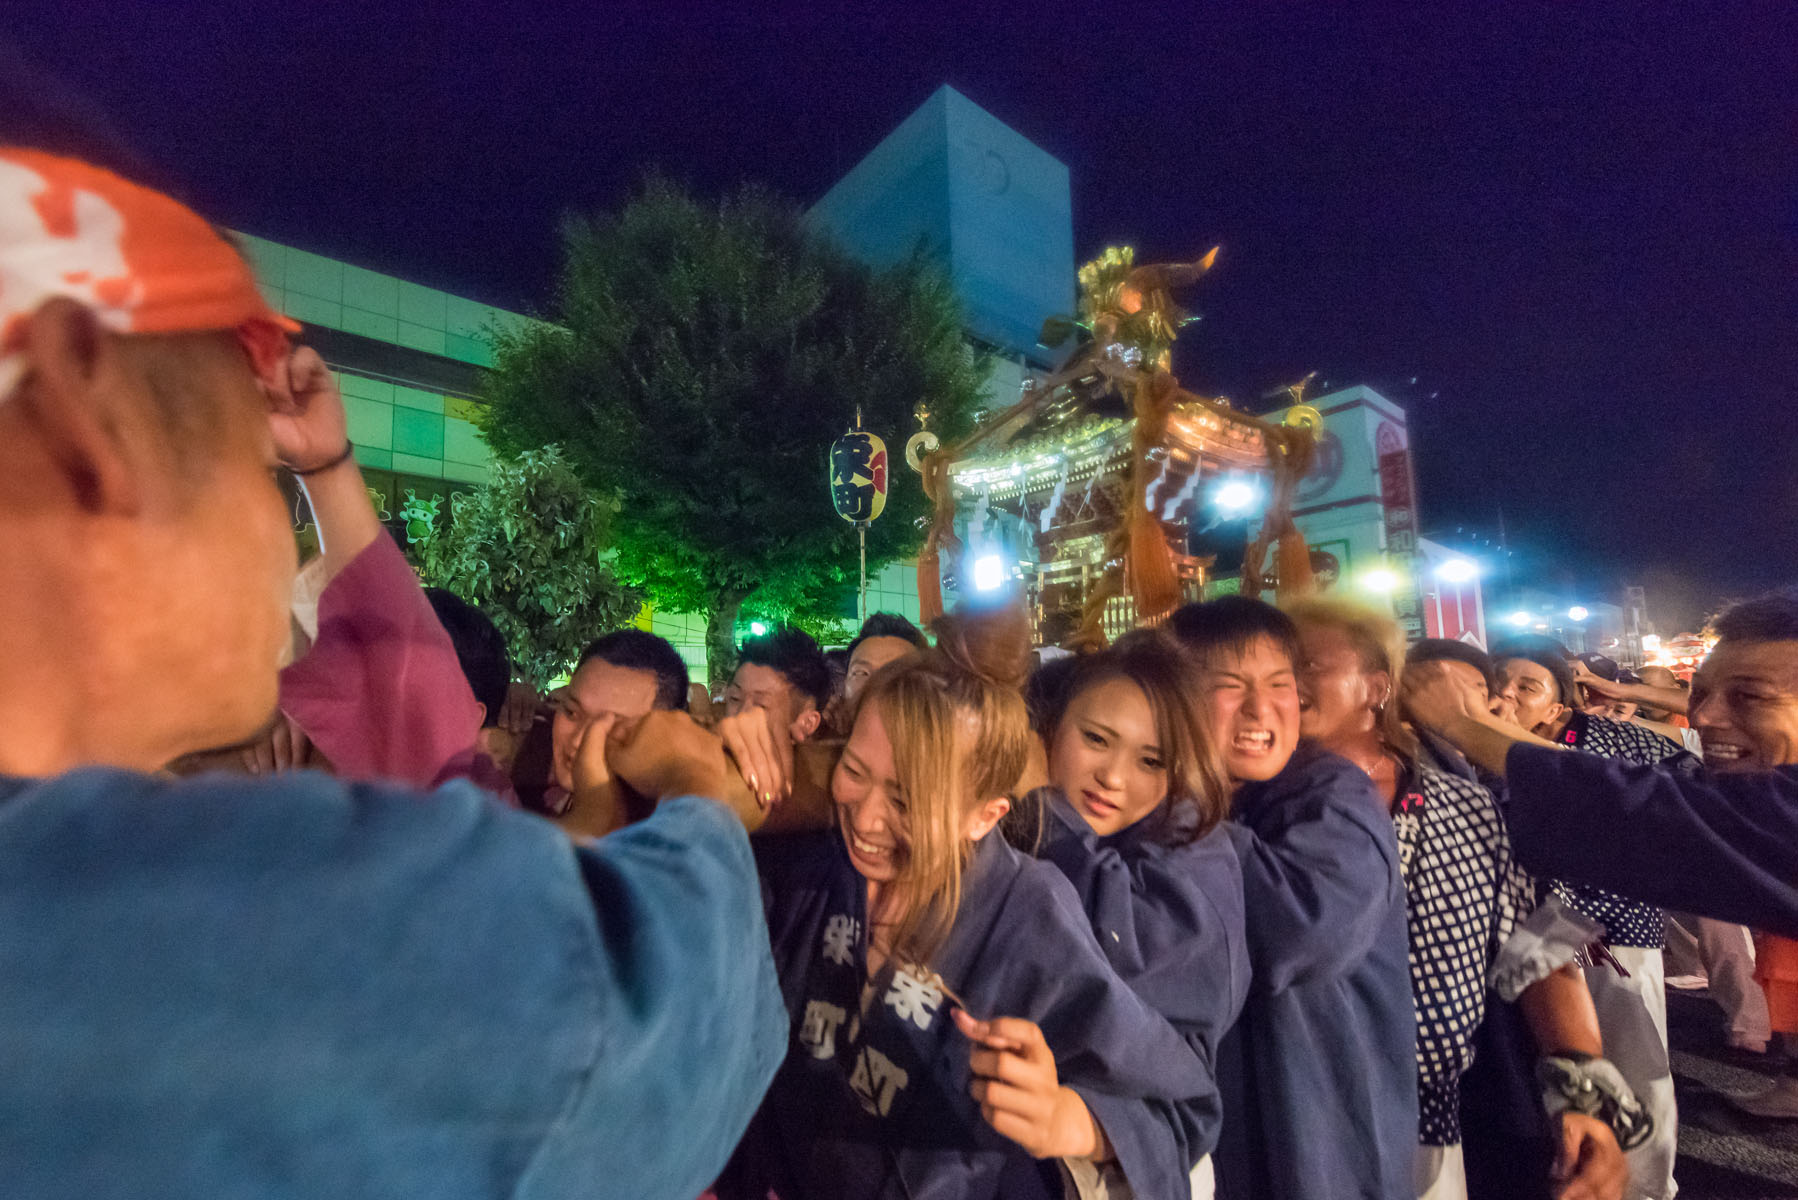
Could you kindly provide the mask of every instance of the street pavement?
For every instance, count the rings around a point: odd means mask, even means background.
[[[1798,1120],[1771,1120],[1748,1116],[1728,1103],[1727,1096],[1764,1090],[1776,1067],[1766,1059],[1731,1050],[1725,1043],[1720,1012],[1702,993],[1668,992],[1669,1036],[1680,1118],[1679,1155],[1675,1170],[1679,1200],[1761,1200],[1765,1198],[1798,1198]]]

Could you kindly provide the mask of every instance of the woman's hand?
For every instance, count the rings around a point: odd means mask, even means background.
[[[716,731],[763,810],[791,795],[794,771],[793,740],[785,731],[777,732],[768,713],[758,706],[748,706],[733,716],[725,716],[717,722]]]
[[[1055,1061],[1037,1024],[1013,1017],[978,1022],[958,1007],[952,1015],[959,1030],[975,1044],[970,1061],[974,1077],[970,1090],[988,1124],[1036,1158],[1087,1158],[1102,1161],[1111,1155],[1101,1127],[1076,1092],[1059,1084]]]

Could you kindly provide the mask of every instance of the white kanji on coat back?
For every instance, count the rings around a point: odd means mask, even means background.
[[[832,915],[826,923],[822,935],[822,956],[838,965],[847,965],[852,961],[854,949],[859,937],[859,922],[846,915]]]
[[[864,1046],[859,1053],[850,1080],[850,1086],[869,1114],[884,1117],[890,1112],[894,1099],[909,1083],[909,1074],[877,1050]]]
[[[848,1015],[843,1007],[819,1000],[810,1000],[807,1005],[799,1035],[800,1041],[815,1059],[828,1059],[834,1057],[836,1032]]]
[[[935,975],[921,968],[900,967],[895,970],[891,984],[883,1000],[900,1019],[911,1020],[919,1030],[928,1029],[943,998],[940,982]],[[913,971],[923,971],[922,977]]]

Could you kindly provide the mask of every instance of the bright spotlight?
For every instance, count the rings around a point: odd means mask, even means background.
[[[1569,609],[1568,614],[1569,619],[1575,622],[1583,622],[1589,617],[1589,610],[1583,606],[1575,605]]]
[[[1466,558],[1456,557],[1444,561],[1434,569],[1437,577],[1448,583],[1461,584],[1475,579],[1480,572],[1476,562]]]
[[[1379,568],[1367,572],[1362,579],[1363,588],[1377,593],[1390,594],[1397,589],[1399,581],[1397,575],[1389,569]]]
[[[1212,496],[1213,502],[1218,508],[1227,512],[1242,512],[1253,505],[1257,497],[1257,490],[1251,484],[1238,480],[1231,480],[1222,483],[1214,489]]]
[[[1519,610],[1512,613],[1506,618],[1509,624],[1519,628],[1523,628],[1530,624],[1531,616],[1528,612]]]
[[[758,621],[752,621],[750,625],[750,631],[752,635],[758,637],[766,635],[768,631],[768,627],[764,622]]]
[[[991,591],[1002,587],[1004,576],[1004,568],[1002,560],[998,555],[989,554],[977,558],[974,563],[973,574],[975,588],[979,591]]]

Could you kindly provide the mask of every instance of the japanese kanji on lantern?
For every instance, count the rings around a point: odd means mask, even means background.
[[[861,410],[858,405],[854,427],[832,445],[829,460],[829,474],[833,506],[839,515],[857,526],[860,557],[858,609],[861,619],[866,619],[866,527],[884,511],[888,489],[888,455],[883,438],[862,428]]]
[[[883,440],[876,434],[860,429],[858,417],[858,427],[842,436],[833,444],[830,455],[830,479],[833,504],[837,513],[846,520],[859,525],[878,519],[884,509],[888,490],[888,454]]]

